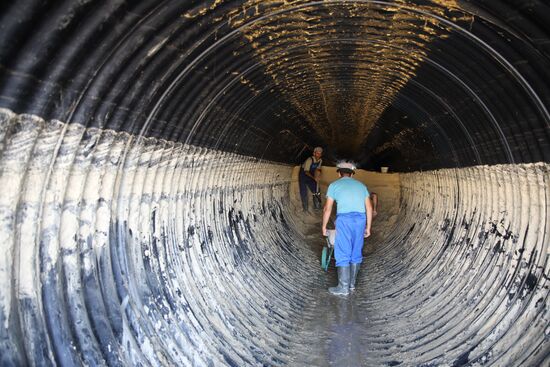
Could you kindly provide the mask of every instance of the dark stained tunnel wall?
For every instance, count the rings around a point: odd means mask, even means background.
[[[385,319],[373,320],[373,328],[394,341],[390,353],[376,340],[367,346],[370,366],[398,362],[404,365],[543,365],[549,363],[549,238],[550,84],[550,6],[544,1],[343,1],[21,1],[0,3],[0,248],[0,351],[0,365],[292,365],[296,341],[293,336],[311,300],[317,261],[305,242],[290,193],[293,166],[300,163],[314,146],[325,146],[327,162],[352,157],[365,169],[378,170],[382,165],[401,173],[401,200],[396,228],[379,244],[369,260],[372,293],[365,299],[374,310],[386,311]]]

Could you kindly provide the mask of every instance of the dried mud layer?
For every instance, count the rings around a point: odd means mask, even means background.
[[[400,174],[362,173],[361,179],[380,195],[381,210],[365,249],[365,259],[355,295],[346,299],[328,297],[325,287],[334,281],[333,267],[327,275],[319,267],[319,216],[302,214],[296,195],[296,171],[292,167],[243,156],[123,133],[40,119],[2,109],[0,113],[0,329],[0,365],[177,365],[186,366],[305,365],[424,366],[495,365],[542,366],[550,363],[549,254],[549,165],[545,163],[485,166]],[[333,179],[327,169],[323,187]]]

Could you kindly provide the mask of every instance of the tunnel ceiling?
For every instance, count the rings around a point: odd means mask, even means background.
[[[543,1],[218,1],[62,2],[20,1],[1,4],[0,61],[0,107],[49,119],[170,140],[290,164],[299,163],[316,144],[327,148],[327,159],[353,158],[365,168],[375,169],[382,165],[403,171],[488,164],[549,161],[550,49],[549,33],[550,7]]]

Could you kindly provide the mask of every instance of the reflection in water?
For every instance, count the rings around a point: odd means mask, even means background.
[[[366,317],[364,317],[365,311],[360,309],[356,304],[354,297],[352,296],[346,298],[336,297],[328,300],[329,308],[335,312],[330,319],[328,324],[329,330],[328,337],[325,341],[326,360],[331,363],[348,366],[358,366],[365,359],[362,353],[362,331],[366,330],[364,323]]]
[[[313,299],[305,313],[304,322],[300,327],[299,332],[295,339],[296,344],[290,347],[294,349],[288,354],[296,356],[290,361],[289,365],[327,366],[365,366],[369,365],[366,345],[369,338],[368,313],[368,304],[360,301],[364,298],[364,290],[359,289],[347,297],[341,297],[330,295],[326,289],[336,283],[335,269],[331,268],[328,274],[322,272],[319,276],[319,288],[313,291]],[[359,279],[358,288],[362,287],[366,282],[360,277],[367,274],[361,274]]]

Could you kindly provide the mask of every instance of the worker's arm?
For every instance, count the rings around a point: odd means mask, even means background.
[[[378,195],[375,193],[371,193],[370,196],[372,200],[373,212],[373,218],[377,216],[378,210]]]
[[[313,162],[312,158],[308,158],[305,163],[302,169],[303,169],[305,175],[315,180],[315,178],[310,172],[311,165]]]
[[[323,236],[327,236],[327,229],[326,227],[330,218],[331,212],[332,214],[332,209],[334,201],[332,198],[328,197],[327,196],[323,211],[322,228],[322,232]]]
[[[321,171],[321,169],[319,168],[315,170],[315,174],[313,176],[308,170],[305,174],[312,178],[318,183],[320,179]]]
[[[366,225],[364,237],[366,238],[370,236],[371,232],[372,215],[373,211],[372,203],[369,196],[365,198],[366,218]]]
[[[317,183],[319,183],[321,172],[321,171],[322,170],[319,169],[315,170],[315,173],[313,178],[314,178]]]
[[[308,171],[306,171],[304,172],[306,176],[308,176],[313,179],[316,180],[315,176],[314,176]]]

